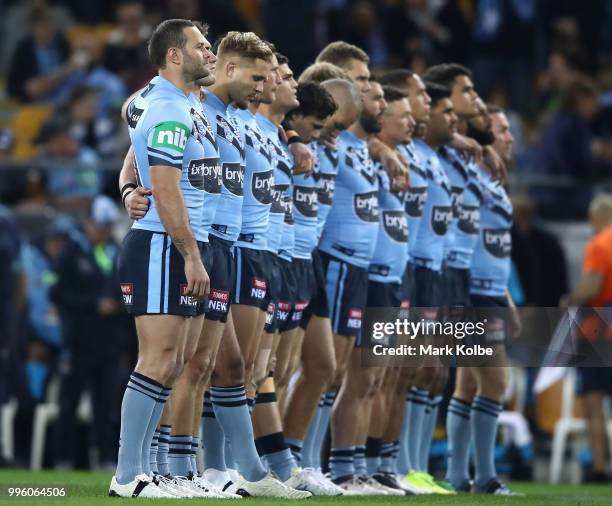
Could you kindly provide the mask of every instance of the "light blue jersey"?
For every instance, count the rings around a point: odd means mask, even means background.
[[[209,231],[215,215],[222,185],[222,174],[218,148],[214,132],[214,125],[205,111],[199,98],[192,93],[189,98],[193,106],[192,114],[194,121],[194,128],[204,149],[203,158],[192,160],[189,165],[189,176],[204,192],[204,197],[201,226],[195,232],[196,240],[207,242]]]
[[[318,184],[318,202],[319,206],[317,220],[317,237],[320,238],[333,201],[336,177],[338,169],[338,150],[333,150],[318,142],[316,145],[316,164],[313,176]],[[337,145],[341,142],[338,138]]]
[[[464,165],[466,173],[466,184],[462,196],[462,201],[458,211],[458,220],[453,224],[454,230],[454,240],[446,255],[447,266],[459,269],[470,269],[472,258],[478,240],[480,228],[480,208],[482,197],[480,186],[481,182],[478,172],[478,166],[471,162],[469,162]]]
[[[441,271],[443,256],[444,239],[453,215],[451,199],[451,190],[449,181],[442,167],[437,153],[430,148],[421,138],[413,141],[418,156],[424,161],[427,172],[428,182],[427,198],[423,210],[423,215],[419,225],[412,253],[412,261],[434,271]]]
[[[293,255],[295,258],[310,259],[312,251],[316,246],[318,241],[318,199],[319,183],[313,174],[307,175],[293,175],[293,213],[295,225],[295,238]],[[317,143],[313,142],[308,146],[313,154],[316,164],[317,156]]]
[[[404,193],[405,203],[405,210],[407,215],[408,225],[408,261],[412,257],[425,203],[427,198],[428,181],[427,172],[425,164],[417,154],[413,141],[409,144],[398,146],[398,150],[407,160],[409,164],[410,188]]]
[[[369,268],[368,279],[383,283],[400,283],[405,269],[408,255],[408,222],[405,210],[403,193],[394,191],[392,187],[392,180],[380,164],[376,164],[379,187],[378,193],[379,205],[379,227],[376,242],[376,247]]]
[[[273,197],[272,190],[274,179],[271,154],[269,148],[267,139],[262,133],[252,112],[234,108],[231,113],[236,119],[244,133],[246,162],[244,182],[244,199],[242,209],[242,227],[236,244],[241,247],[256,249],[267,249],[267,237],[268,221]]]
[[[286,210],[285,202],[291,202],[291,195],[287,195],[291,187],[291,170],[293,163],[293,159],[285,144],[280,139],[278,127],[272,123],[269,119],[257,112],[256,119],[262,133],[267,138],[272,159],[272,165],[274,172],[274,183],[272,191],[272,201],[268,223],[267,238],[267,250],[277,255],[281,246]]]
[[[512,205],[505,189],[498,181],[494,181],[487,171],[479,167],[477,172],[482,183],[482,203],[480,209],[480,233],[472,259],[471,268],[471,288],[470,293],[495,297],[504,296],[511,270],[511,256],[512,243],[511,238],[512,216]]]
[[[228,108],[213,92],[207,92],[205,101],[203,105],[204,110],[214,125],[221,164],[222,178],[222,184],[221,193],[217,205],[217,209],[210,228],[210,234],[231,242],[235,242],[240,232],[242,219],[243,190],[245,164],[244,157],[244,143],[236,121],[228,113]]]
[[[378,182],[373,161],[369,155],[367,142],[348,130],[342,132],[339,137],[341,141],[338,153],[339,160],[334,199],[323,230],[319,249],[350,264],[363,268],[367,268],[374,252],[379,222],[378,197]]]
[[[130,137],[134,150],[134,159],[138,184],[148,188],[152,187],[150,170],[151,166],[163,166],[172,167],[181,171],[180,186],[192,230],[196,233],[202,229],[203,209],[205,197],[202,175],[199,170],[190,171],[207,155],[202,138],[209,130],[201,123],[202,117],[198,113],[192,100],[168,80],[157,75],[129,104],[127,110],[127,119]],[[154,196],[151,195],[149,208],[145,216],[133,224],[133,228],[161,232],[166,232],[159,217]]]

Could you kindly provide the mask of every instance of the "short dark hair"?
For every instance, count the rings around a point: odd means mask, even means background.
[[[430,82],[445,86],[451,89],[453,85],[455,78],[461,76],[473,77],[471,70],[464,66],[456,63],[443,63],[431,67],[427,69],[423,76],[423,79]]]
[[[385,85],[383,87],[384,96],[385,102],[389,103],[401,100],[407,97],[407,95],[399,89],[393,86]]]
[[[288,57],[281,53],[277,51],[276,50],[275,55],[276,57],[279,65],[287,64],[290,62],[289,61]]]
[[[166,54],[169,48],[174,47],[182,49],[186,46],[187,39],[183,31],[185,28],[194,27],[201,29],[202,25],[197,24],[190,20],[182,19],[170,19],[162,22],[155,28],[148,42],[148,51],[151,62],[158,68],[164,69],[166,65]]]
[[[435,107],[439,101],[449,97],[450,99],[451,93],[450,89],[446,86],[433,82],[425,81],[427,94],[431,97],[431,106]]]
[[[294,109],[287,115],[290,119],[294,114],[300,114],[303,116],[314,116],[318,118],[325,118],[333,114],[337,109],[337,105],[332,96],[324,87],[317,83],[311,82],[306,82],[298,84],[297,95],[297,99],[301,105]]]
[[[388,85],[401,88],[406,86],[406,81],[415,75],[415,73],[408,69],[396,69],[382,75],[378,80],[384,85]]]
[[[336,41],[329,44],[320,52],[315,61],[316,63],[323,62],[328,62],[344,69],[350,68],[350,62],[354,59],[365,63],[369,63],[369,57],[365,51],[356,46],[343,41]]]

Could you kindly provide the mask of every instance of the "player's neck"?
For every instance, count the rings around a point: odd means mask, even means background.
[[[367,140],[367,138],[371,135],[365,131],[362,126],[360,121],[358,120],[350,126],[348,130],[350,131],[358,137],[363,140]]]
[[[261,104],[260,102],[249,102],[248,109],[252,114],[256,114],[259,111]]]
[[[395,140],[393,140],[388,134],[387,136],[385,131],[381,131],[377,136],[379,140],[392,149],[395,150],[398,144]]]
[[[432,150],[437,151],[438,148],[442,146],[442,143],[434,136],[428,131],[424,138],[425,141]]]
[[[193,82],[190,83],[186,82],[178,70],[167,68],[158,70],[159,75],[171,83],[180,90],[187,96],[192,93],[195,83]]]
[[[226,85],[218,82],[208,87],[208,90],[218,97],[226,106],[230,105],[230,99],[228,90]]]
[[[277,111],[273,109],[273,104],[262,104],[259,109],[259,113],[261,114],[277,127],[280,126],[285,117],[285,113]]]

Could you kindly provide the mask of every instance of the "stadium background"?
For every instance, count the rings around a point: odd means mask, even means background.
[[[102,468],[110,463],[89,451],[87,429],[91,421],[91,395],[81,396],[73,441],[57,441],[54,419],[61,381],[74,366],[44,284],[48,271],[35,260],[47,236],[76,229],[93,196],[103,193],[118,201],[116,178],[129,141],[118,111],[124,99],[154,75],[146,57],[146,41],[154,25],[162,19],[178,17],[206,20],[212,27],[211,40],[230,29],[254,31],[276,44],[298,75],[328,41],[343,39],[368,51],[374,73],[397,67],[409,67],[419,73],[433,63],[452,61],[464,63],[474,70],[477,90],[488,101],[507,108],[515,138],[514,161],[508,184],[515,204],[513,296],[521,306],[556,306],[560,297],[574,285],[579,274],[583,247],[591,232],[585,220],[587,205],[595,192],[612,189],[612,33],[612,1],[496,0],[290,0],[44,1],[0,1],[0,200],[16,223],[22,246],[12,282],[2,282],[3,319],[0,334],[0,461],[10,466]],[[515,369],[515,391],[507,413],[527,422],[528,430],[506,430],[499,449],[499,466],[516,478],[547,480],[554,427],[565,406],[566,416],[573,411],[562,399],[563,381],[534,396],[532,387],[537,371]],[[112,420],[112,442],[117,441],[120,398],[135,352],[133,339],[127,338],[116,344],[110,388],[116,394],[109,415]],[[589,118],[574,115],[568,84],[581,75],[598,89],[598,106]],[[576,480],[589,462],[589,450],[578,440],[566,472]],[[441,424],[433,457],[443,465],[445,448]],[[35,78],[52,70],[62,75],[48,88]],[[36,41],[46,39],[49,49],[43,58],[35,58]],[[63,445],[74,445],[74,459],[62,460]],[[124,216],[115,231],[119,240],[130,223]],[[130,322],[124,321],[124,331],[131,333]]]

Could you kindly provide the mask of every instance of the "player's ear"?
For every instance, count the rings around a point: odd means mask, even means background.
[[[228,61],[224,68],[226,75],[230,80],[234,77],[237,67],[234,61],[229,60],[231,61]]]
[[[170,47],[167,52],[166,57],[167,57],[167,61],[175,65],[180,65],[182,61],[182,51],[175,47]]]

